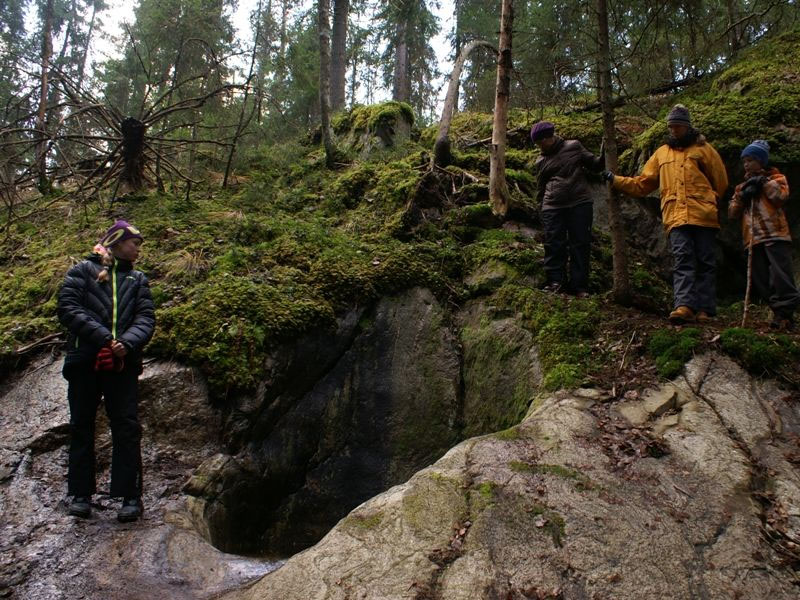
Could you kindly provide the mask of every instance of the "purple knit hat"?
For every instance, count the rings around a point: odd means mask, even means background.
[[[541,121],[533,125],[531,129],[530,135],[533,142],[552,136],[555,130],[555,126],[553,123],[546,121]]]
[[[100,241],[99,243],[104,247],[109,248],[128,239],[135,238],[144,240],[138,229],[124,220],[118,220],[108,230]]]

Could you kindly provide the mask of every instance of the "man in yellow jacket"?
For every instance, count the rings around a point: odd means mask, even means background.
[[[719,227],[718,202],[727,189],[728,179],[724,165],[717,151],[692,127],[689,112],[685,106],[678,104],[673,107],[667,118],[670,137],[648,160],[639,176],[625,177],[606,171],[602,176],[616,189],[633,197],[644,197],[660,187],[662,221],[668,237],[673,258],[673,277],[674,309],[669,316],[670,321],[677,324],[697,321],[705,322],[716,314],[716,256],[715,239]]]

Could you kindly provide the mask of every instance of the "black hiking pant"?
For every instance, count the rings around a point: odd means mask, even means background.
[[[687,306],[696,312],[703,311],[711,316],[716,315],[716,244],[717,228],[692,225],[681,225],[670,230],[669,239],[673,261],[673,285],[674,307]]]
[[[68,382],[68,399],[70,411],[71,438],[69,452],[68,483],[68,494],[74,496],[89,496],[96,492],[95,469],[95,434],[96,412],[102,398],[105,402],[105,408],[110,424],[112,439],[111,484],[110,493],[112,497],[139,498],[142,492],[141,429],[137,413],[139,368],[127,367],[120,373],[104,371],[98,373],[89,365],[70,365],[64,367],[64,375]]]
[[[776,317],[781,318],[792,319],[794,311],[800,304],[800,293],[796,287],[793,275],[792,256],[792,246],[790,241],[776,241],[757,244],[753,246],[752,282],[756,294],[769,304]]]
[[[590,264],[591,232],[593,216],[593,206],[590,201],[568,208],[543,209],[540,214],[544,232],[544,267],[548,283],[556,283],[566,287],[569,291],[576,293],[588,291]],[[569,258],[569,280],[567,281],[567,263]]]

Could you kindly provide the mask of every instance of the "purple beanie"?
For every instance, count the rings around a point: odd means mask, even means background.
[[[108,230],[100,241],[99,243],[103,246],[109,248],[128,239],[135,238],[144,240],[138,229],[124,220],[117,220]]]
[[[760,162],[762,168],[768,165],[770,147],[767,141],[763,140],[755,140],[745,147],[741,154],[741,158],[748,156],[754,158]]]
[[[541,121],[533,125],[530,135],[533,142],[552,136],[554,133],[555,127],[553,123],[546,121]]]

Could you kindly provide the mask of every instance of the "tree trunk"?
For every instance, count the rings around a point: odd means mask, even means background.
[[[482,46],[490,48],[496,53],[497,49],[487,41],[475,40],[468,44],[461,50],[452,70],[449,82],[448,89],[439,125],[438,135],[435,143],[433,161],[436,166],[443,167],[449,165],[452,158],[450,150],[449,130],[458,98],[460,76],[464,65],[471,52],[476,48]]]
[[[513,0],[502,0],[500,31],[499,57],[497,69],[496,89],[492,141],[490,153],[489,197],[492,210],[497,215],[504,216],[508,211],[509,194],[505,177],[505,155],[507,131],[507,120],[511,73],[513,65],[512,56]]]
[[[410,79],[408,71],[408,61],[407,23],[404,17],[397,24],[395,46],[392,99],[396,101],[408,102],[410,98]]]
[[[726,5],[728,16],[728,24],[729,28],[728,33],[729,53],[728,58],[731,58],[735,56],[741,47],[741,26],[734,26],[739,17],[739,13],[737,9],[737,4],[736,0],[727,0]]]
[[[347,64],[346,55],[346,47],[349,12],[349,0],[334,0],[334,8],[331,55],[331,111],[343,110],[345,104],[345,89]]]
[[[48,80],[52,50],[52,33],[54,0],[48,0],[45,9],[42,37],[41,70],[40,98],[36,121],[36,128],[39,139],[36,149],[36,162],[38,174],[38,186],[41,193],[46,193],[51,189],[46,170],[47,166],[47,157],[48,137],[46,129],[46,117],[48,101]]]
[[[222,189],[227,187],[229,177],[237,144],[244,130],[246,107],[249,95],[250,85],[254,75],[256,60],[258,52],[261,29],[261,23],[262,1],[260,0],[257,7],[256,26],[256,30],[254,36],[254,42],[248,76],[245,85],[244,94],[236,130],[232,139],[227,160],[222,183]]]
[[[286,52],[288,44],[288,38],[287,34],[288,24],[288,18],[290,6],[290,0],[282,0],[280,32],[279,47],[279,56],[277,73],[276,73],[278,82],[283,81],[286,73]]]
[[[122,134],[122,154],[124,165],[119,181],[128,185],[131,190],[136,191],[144,187],[145,182],[144,173],[145,162],[144,149],[144,140],[146,127],[144,123],[132,117],[128,117],[121,122],[120,127]],[[112,203],[116,194],[117,186],[112,196]]]
[[[617,145],[615,139],[615,120],[612,93],[610,49],[609,42],[607,0],[597,0],[598,18],[599,63],[600,77],[600,99],[603,115],[605,158],[606,169],[612,172],[616,172],[618,165]],[[613,249],[613,296],[618,303],[625,305],[630,304],[630,286],[628,273],[627,248],[619,197],[609,184],[608,203]]]
[[[318,22],[320,53],[319,95],[322,135],[326,156],[326,164],[330,169],[335,163],[336,150],[333,141],[333,135],[330,124],[330,45],[331,37],[329,0],[318,0]]]
[[[95,24],[98,2],[97,0],[92,5],[92,13],[86,38],[86,42],[83,49],[80,62],[77,80],[77,89],[82,91],[83,82],[85,75],[85,69]]]

